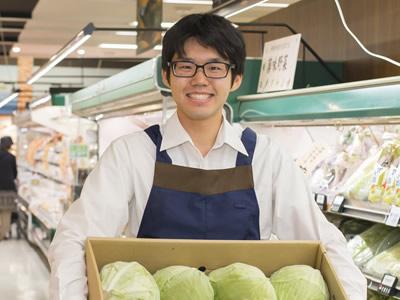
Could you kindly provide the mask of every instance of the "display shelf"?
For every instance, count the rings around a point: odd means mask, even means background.
[[[18,164],[18,167],[22,168],[33,173],[40,175],[45,178],[53,181],[60,184],[71,186],[76,185],[73,183],[64,181],[60,179],[54,178],[53,176],[46,174],[45,173],[38,170],[36,170],[28,166],[20,164]]]
[[[30,207],[30,210],[35,217],[49,230],[55,230],[55,229],[57,226],[52,218],[49,217],[43,210],[38,207]]]
[[[386,218],[388,217],[389,213],[387,212],[368,209],[358,207],[349,205],[344,205],[343,207],[343,211],[339,212],[332,211],[330,208],[326,211],[326,213],[343,216],[343,217],[347,217],[379,223],[385,224]],[[398,227],[400,226],[399,224]]]
[[[363,275],[366,277],[368,285],[368,289],[372,290],[379,293],[378,288],[379,285],[381,280],[375,278],[366,274]],[[396,289],[394,293],[391,297],[395,298],[396,299],[400,299],[400,290],[398,289]]]
[[[41,251],[47,258],[48,256],[48,251],[49,243],[45,240],[41,239],[37,232],[38,231],[33,230],[32,233],[32,241]]]

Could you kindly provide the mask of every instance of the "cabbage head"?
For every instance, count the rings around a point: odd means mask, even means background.
[[[104,300],[160,300],[160,293],[157,284],[152,276],[143,266],[136,262],[116,262],[105,265],[102,269],[100,275],[102,285]]]
[[[271,282],[275,290],[278,300],[284,300],[303,299],[312,300],[329,300],[329,292],[326,284],[319,270],[317,270],[309,266],[303,265],[293,265],[284,267],[275,272],[271,276]]]
[[[160,291],[161,299],[166,300],[214,300],[214,292],[208,277],[202,272],[195,268],[184,266],[170,266],[163,269],[159,270],[153,275],[156,281]]]
[[[210,280],[215,292],[215,300],[276,300],[277,298],[274,289],[271,284],[270,281],[261,270],[256,267],[242,263],[234,263],[225,267],[214,270],[209,275]]]

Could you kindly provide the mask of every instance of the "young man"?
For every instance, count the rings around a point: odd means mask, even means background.
[[[116,140],[103,155],[96,167],[87,179],[80,198],[71,207],[61,221],[50,250],[51,276],[51,299],[85,299],[87,289],[86,284],[84,256],[84,242],[88,236],[119,236],[124,229],[131,237],[210,239],[269,239],[272,233],[284,240],[322,240],[351,300],[366,300],[366,281],[347,252],[344,238],[338,230],[326,220],[314,202],[301,171],[295,165],[291,157],[266,136],[257,135],[252,131],[232,127],[223,117],[222,108],[230,92],[241,85],[245,55],[244,43],[240,33],[224,18],[207,14],[195,14],[183,18],[168,31],[163,40],[162,65],[164,83],[170,87],[178,109],[163,127],[154,126]]]

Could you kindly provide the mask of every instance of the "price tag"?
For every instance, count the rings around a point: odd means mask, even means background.
[[[334,199],[330,210],[334,212],[343,212],[344,208],[344,203],[345,199],[344,196],[340,195],[337,195]]]
[[[316,202],[322,211],[327,209],[327,195],[323,194],[316,193],[314,197],[314,198]]]
[[[394,290],[398,280],[398,278],[390,274],[384,274],[384,275],[378,287],[378,292],[379,292],[384,295],[389,296],[391,295]]]
[[[385,224],[389,226],[397,227],[399,223],[400,217],[400,207],[394,206],[394,204],[391,208],[390,212],[385,221]]]

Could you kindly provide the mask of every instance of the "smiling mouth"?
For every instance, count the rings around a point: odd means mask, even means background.
[[[210,99],[215,94],[195,93],[189,93],[185,95],[191,99],[197,101],[206,101]]]

